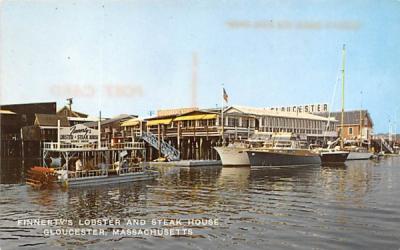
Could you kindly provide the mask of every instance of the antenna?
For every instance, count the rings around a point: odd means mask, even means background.
[[[70,110],[72,111],[73,98],[72,97],[70,98],[65,99],[67,100],[67,104],[68,104]]]

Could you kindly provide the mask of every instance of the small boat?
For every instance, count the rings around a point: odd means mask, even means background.
[[[345,143],[344,150],[349,151],[350,153],[347,160],[367,160],[372,158],[373,154],[374,153],[369,152],[368,148],[367,148],[370,144],[370,142],[365,143],[360,140],[346,140]]]
[[[248,156],[246,152],[249,148],[257,148],[262,146],[265,142],[271,138],[271,136],[267,136],[260,133],[252,135],[252,138],[242,142],[238,142],[232,143],[227,146],[214,147],[220,157],[223,166],[249,166],[250,162]]]
[[[330,143],[328,143],[328,147],[326,148],[321,148],[315,149],[315,152],[318,152],[320,156],[322,165],[323,164],[342,164],[346,161],[349,154],[349,152],[344,150],[343,149],[343,131],[340,131],[340,135],[334,142]],[[342,96],[341,119],[341,128],[344,128],[344,94],[345,74],[344,76],[345,68],[345,45],[343,45],[342,54],[342,60],[343,58],[342,67]],[[340,143],[340,146],[336,146],[334,149],[333,146],[338,144],[339,143]]]
[[[251,166],[290,166],[313,165],[320,165],[321,161],[320,155],[309,150],[303,149],[257,149],[253,150],[248,150],[247,152],[250,162]]]
[[[326,151],[320,151],[320,156],[322,165],[323,164],[327,163],[330,164],[343,164],[347,159],[349,155],[349,152],[347,151],[335,150],[328,150]]]
[[[214,148],[218,153],[221,159],[222,165],[227,166],[246,166],[250,165],[250,163],[246,150],[249,148],[242,144],[233,144],[225,147],[214,147]]]
[[[266,147],[246,150],[247,152],[251,166],[289,166],[312,165],[321,163],[321,159],[319,154],[312,151],[308,149],[302,148],[302,142],[298,140],[292,135],[292,136],[284,138],[285,137],[277,137],[281,140],[274,140],[272,145],[270,147]]]
[[[349,155],[347,159],[348,160],[367,160],[372,158],[373,154],[369,152],[368,151],[366,148],[356,147],[357,148],[353,148],[349,149]]]
[[[340,140],[340,137],[333,142],[328,142],[328,147],[325,148],[319,147],[312,149],[313,151],[314,152],[319,154],[321,159],[321,163],[324,164],[343,164],[347,159],[349,155],[349,151],[340,149],[340,146],[332,147],[335,145],[337,145]]]

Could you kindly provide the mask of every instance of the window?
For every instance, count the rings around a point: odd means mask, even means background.
[[[353,134],[353,129],[351,126],[348,130],[348,134],[351,135]]]
[[[215,119],[206,120],[208,121],[208,126],[215,126],[216,124],[216,120]]]
[[[233,118],[229,117],[228,120],[228,126],[231,127],[237,127],[239,123],[238,119],[237,118]]]
[[[199,122],[199,126],[202,127],[203,127],[207,126],[207,120],[200,120]]]
[[[249,126],[249,122],[248,119],[244,118],[243,117],[242,123],[242,127],[248,128],[247,127]]]

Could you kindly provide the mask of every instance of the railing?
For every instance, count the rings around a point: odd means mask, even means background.
[[[145,144],[142,142],[130,142],[116,143],[102,142],[101,147],[102,148],[107,148],[111,149],[112,148],[129,149],[143,149],[145,148]]]
[[[141,133],[142,132],[138,129],[133,131],[127,130],[126,130],[123,132],[125,137],[139,137]]]
[[[108,170],[106,169],[102,170],[102,169],[98,170],[86,170],[70,172],[68,174],[68,179],[86,178],[103,176],[107,176],[108,174]]]
[[[391,153],[393,154],[394,152],[393,148],[382,138],[381,137],[381,142],[384,147]]]
[[[48,150],[70,149],[98,149],[97,144],[85,144],[79,145],[62,143],[58,144],[57,142],[44,142],[43,147],[43,149]],[[144,149],[146,145],[142,142],[131,142],[117,143],[101,142],[101,149],[116,149],[114,148],[123,149]]]
[[[163,154],[168,160],[172,161],[176,161],[180,159],[180,152],[172,146],[164,141],[162,140],[159,142],[158,138],[153,134],[149,132],[143,132],[142,137],[142,139],[149,143],[153,148],[159,149],[162,155]],[[160,149],[159,148],[160,145]]]
[[[118,174],[120,175],[129,174],[127,173],[132,173],[143,172],[143,168],[139,166],[137,166],[133,167],[123,168],[119,169]]]
[[[93,148],[97,148],[97,145],[95,144],[85,144],[79,145],[62,143],[58,144],[57,142],[44,142],[43,145],[43,149],[76,149],[85,148],[89,149]]]

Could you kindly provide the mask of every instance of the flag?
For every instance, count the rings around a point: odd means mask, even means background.
[[[223,88],[223,100],[224,98],[225,102],[228,102],[228,95],[225,90],[225,88]]]

